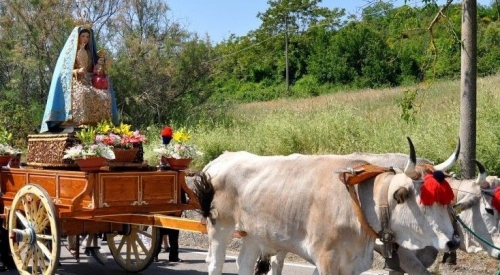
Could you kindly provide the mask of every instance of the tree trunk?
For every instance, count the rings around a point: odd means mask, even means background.
[[[460,122],[460,127],[461,153],[459,158],[461,162],[461,174],[463,178],[469,179],[474,177],[475,173],[475,165],[473,161],[476,156],[476,116],[477,62],[477,0],[462,0],[462,16],[461,37],[462,41],[461,56],[461,93]]]

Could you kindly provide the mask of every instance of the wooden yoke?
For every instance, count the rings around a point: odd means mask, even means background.
[[[379,238],[379,234],[373,230],[367,221],[362,211],[360,203],[354,187],[357,184],[363,182],[368,179],[372,178],[380,174],[386,172],[390,172],[394,169],[384,167],[376,166],[368,164],[364,164],[351,169],[345,171],[341,171],[339,175],[340,180],[344,183],[350,195],[353,202],[353,206],[355,210],[357,217],[363,229],[370,237],[374,239]]]

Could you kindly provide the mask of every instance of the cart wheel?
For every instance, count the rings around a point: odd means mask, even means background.
[[[107,240],[110,251],[113,257],[120,266],[125,270],[129,272],[139,272],[147,268],[152,262],[154,257],[154,253],[160,244],[160,238],[159,229],[155,227],[151,232],[147,232],[147,226],[139,225],[131,225],[130,233],[125,235],[121,235],[113,233],[107,234]]]
[[[9,214],[8,224],[9,236],[10,236],[9,243],[13,259],[20,274],[36,274],[51,275],[55,274],[59,260],[60,254],[60,240],[56,213],[54,205],[46,191],[38,185],[34,184],[27,184],[18,191],[13,199]]]
[[[107,264],[107,257],[100,251],[101,244],[99,243],[98,234],[89,234],[84,237],[84,239],[81,244],[85,247],[85,254],[88,256],[92,255],[91,256],[99,263],[103,265]]]

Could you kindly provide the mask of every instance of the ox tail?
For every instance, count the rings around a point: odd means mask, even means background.
[[[214,208],[212,204],[213,198],[214,200],[215,190],[207,174],[201,172],[194,178],[194,187],[193,191],[198,200],[200,207],[199,211],[203,218],[207,219],[208,218],[211,220],[212,224],[216,224],[213,216],[212,218],[212,211]]]
[[[258,259],[256,264],[255,269],[254,275],[264,275],[268,273],[270,271],[271,267],[270,260],[270,256],[268,255],[260,255]]]

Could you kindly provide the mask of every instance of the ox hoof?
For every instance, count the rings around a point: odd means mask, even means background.
[[[444,253],[442,261],[442,263],[444,263],[448,265],[456,265],[457,263],[456,252],[454,251],[450,252],[448,252]]]

